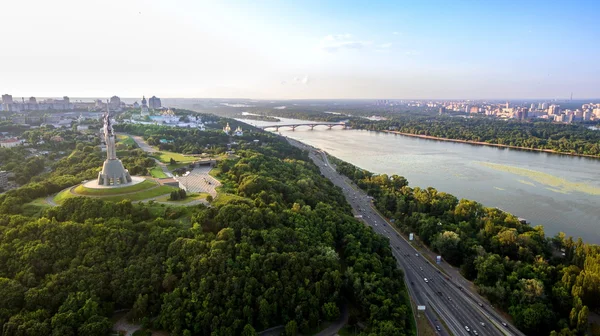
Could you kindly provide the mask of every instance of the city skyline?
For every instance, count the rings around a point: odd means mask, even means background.
[[[236,1],[227,3],[180,1],[175,4],[158,1],[132,1],[124,3],[114,0],[96,4],[86,4],[71,0],[61,0],[51,3],[32,0],[8,3],[0,15],[0,28],[10,32],[3,41],[7,52],[0,55],[3,72],[0,91],[18,97],[62,97],[66,91],[72,97],[110,97],[117,91],[121,97],[140,97],[149,92],[165,98],[334,99],[568,99],[573,91],[574,100],[599,98],[600,66],[595,58],[600,48],[594,43],[600,36],[600,28],[585,22],[589,13],[597,12],[600,6],[592,1],[508,3],[430,2],[413,4],[383,1],[376,4],[333,1],[325,3],[309,1],[298,4],[285,4],[273,1],[250,3]]]

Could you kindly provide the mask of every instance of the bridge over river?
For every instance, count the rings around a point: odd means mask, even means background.
[[[333,127],[340,126],[344,129],[350,128],[343,122],[339,123],[323,122],[314,122],[310,123],[287,124],[272,125],[258,126],[256,127],[265,130],[270,129],[274,129],[277,131],[281,128],[287,127],[293,130],[299,127],[305,126],[310,128],[312,130],[317,126],[324,126],[328,128],[328,129],[332,129]]]

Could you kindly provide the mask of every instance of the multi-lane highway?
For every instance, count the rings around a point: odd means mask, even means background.
[[[311,158],[319,167],[323,175],[329,179],[337,186],[342,188],[344,194],[351,205],[355,214],[378,233],[388,237],[393,254],[404,271],[409,292],[416,304],[426,306],[425,314],[441,335],[524,335],[513,326],[509,325],[501,316],[490,307],[476,294],[463,287],[438,269],[395,230],[372,206],[371,199],[348,179],[338,174],[327,158],[325,153],[302,143],[288,139],[293,145],[308,150]]]

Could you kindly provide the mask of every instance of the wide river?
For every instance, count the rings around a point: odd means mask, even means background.
[[[356,130],[342,130],[338,127],[328,131],[325,126],[317,126],[313,131],[304,126],[293,131],[288,128],[280,128],[281,134],[321,149],[338,158],[375,173],[397,174],[406,177],[412,187],[433,187],[440,191],[448,192],[459,198],[471,199],[491,207],[497,207],[530,221],[532,225],[543,225],[547,236],[551,236],[561,231],[590,243],[600,244],[600,160],[560,155],[431,140],[379,132]],[[282,122],[267,122],[251,120],[239,120],[257,126],[296,123],[302,124],[308,121],[280,118]]]

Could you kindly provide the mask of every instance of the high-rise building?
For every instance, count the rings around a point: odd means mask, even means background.
[[[591,110],[587,110],[583,112],[583,119],[584,121],[588,121],[590,120],[592,115],[592,111]]]
[[[548,107],[548,103],[544,102],[543,104],[542,102],[541,108],[542,110],[546,110]]]
[[[560,106],[558,105],[553,105],[555,104],[548,106],[548,114],[551,115],[556,115],[560,114]]]
[[[2,103],[5,104],[11,104],[13,103],[13,99],[12,95],[7,94],[3,94],[5,95],[2,95]]]
[[[119,97],[117,96],[112,96],[110,99],[110,108],[114,109],[118,109],[120,107],[121,103],[121,101]]]
[[[32,104],[37,104],[36,98],[34,97],[30,97],[29,99],[29,103]]]
[[[157,109],[161,108],[161,102],[160,98],[155,97],[157,96],[153,96],[148,100],[149,106],[149,108],[153,109]]]
[[[535,103],[532,103],[530,106],[530,110],[532,111],[536,109],[536,107]]]

